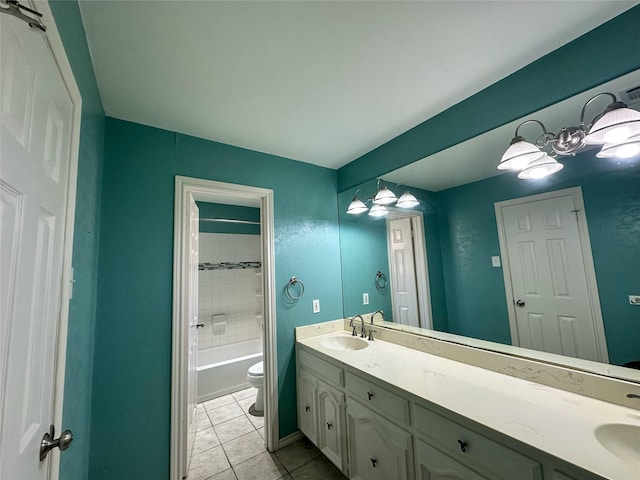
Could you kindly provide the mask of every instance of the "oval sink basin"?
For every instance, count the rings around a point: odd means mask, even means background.
[[[596,428],[595,433],[596,438],[601,445],[618,458],[626,462],[638,462],[640,458],[640,426],[636,425],[622,424],[605,424]]]
[[[350,351],[360,350],[368,347],[369,343],[365,340],[357,337],[338,336],[333,337],[329,337],[325,339],[321,342],[321,346],[329,349],[336,350],[352,350]]]

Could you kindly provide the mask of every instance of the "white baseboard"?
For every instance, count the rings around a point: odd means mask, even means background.
[[[299,440],[303,438],[304,434],[300,431],[296,431],[296,432],[279,439],[278,445],[278,449],[282,448]]]

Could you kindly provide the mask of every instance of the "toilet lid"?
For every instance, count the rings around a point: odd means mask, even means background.
[[[251,375],[256,376],[263,375],[263,361],[261,361],[251,366],[248,370],[248,374]]]

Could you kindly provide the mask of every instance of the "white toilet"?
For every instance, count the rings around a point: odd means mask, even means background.
[[[253,387],[257,389],[255,404],[250,408],[249,413],[258,416],[262,416],[264,411],[263,396],[264,382],[263,361],[260,361],[249,368],[247,372],[247,382]]]

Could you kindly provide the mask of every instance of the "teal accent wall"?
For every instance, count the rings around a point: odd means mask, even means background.
[[[387,314],[388,319],[392,320],[392,304],[390,287],[378,292],[375,285],[375,274],[379,269],[390,281],[388,254],[386,219],[372,217],[366,214],[352,215],[345,213],[358,188],[358,198],[363,201],[375,194],[377,190],[377,181],[373,180],[338,194],[342,263],[344,316],[351,316],[380,309]],[[444,276],[440,243],[440,233],[437,194],[426,190],[411,188],[411,192],[420,202],[420,206],[412,210],[422,212],[424,226],[431,299],[431,312],[434,328],[441,331],[448,331],[447,307],[444,283]],[[362,305],[362,292],[369,292],[370,305]],[[403,188],[388,185],[398,196],[405,192]],[[372,206],[368,201],[367,206]]]
[[[640,44],[640,5],[635,7],[510,75],[342,167],[338,171],[338,191],[343,191],[452,146],[625,74],[640,68],[640,56],[637,49]],[[471,77],[474,72],[467,72]]]
[[[500,255],[494,202],[577,186],[582,188],[610,359],[611,363],[620,365],[627,362],[640,359],[640,325],[637,308],[629,304],[627,295],[640,289],[640,171],[639,160],[616,162],[604,159],[597,159],[591,151],[562,161],[566,166],[562,171],[545,179],[534,181],[518,180],[514,174],[510,173],[440,192],[438,198],[440,212],[441,240],[449,326],[449,332],[507,344],[511,343],[502,268],[491,267],[491,256]]]
[[[83,480],[89,478],[89,461],[91,426],[91,409],[98,266],[102,174],[103,168],[105,118],[77,2],[52,0],[50,4],[64,47],[83,100],[79,151],[73,256],[72,260],[75,280],[69,315],[64,395],[63,425],[55,427],[72,429],[74,434],[73,446],[61,456],[60,478],[67,480]]]
[[[260,208],[202,202],[196,202],[199,209],[199,215],[200,219],[215,218],[221,219],[240,220],[255,222],[260,222]],[[200,233],[248,234],[256,235],[260,235],[260,225],[236,223],[214,222],[200,221],[199,228]]]
[[[336,171],[257,152],[114,119],[107,117],[103,190],[102,221],[100,244],[99,292],[95,350],[90,475],[91,480],[122,478],[162,479],[168,477],[170,452],[170,409],[174,176],[180,175],[274,189],[277,338],[279,417],[281,438],[296,431],[296,407],[294,327],[343,317],[340,275],[340,251],[337,212]],[[305,283],[305,295],[297,302],[286,302],[283,287],[294,274]],[[311,299],[321,299],[321,314],[312,314]],[[118,446],[114,449],[113,438],[118,438]]]

